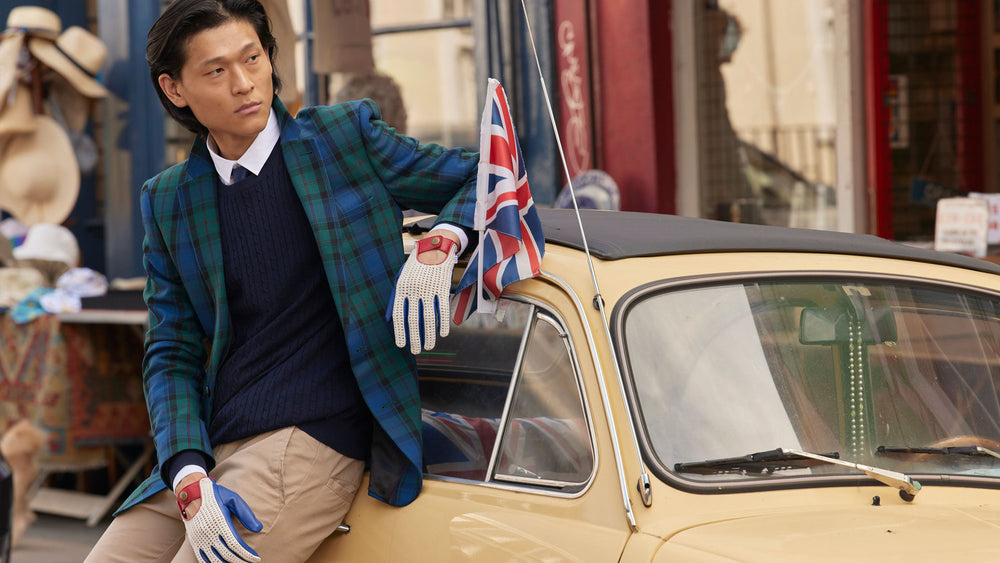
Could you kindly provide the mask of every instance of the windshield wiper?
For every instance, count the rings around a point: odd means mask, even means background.
[[[674,464],[677,472],[695,473],[707,475],[725,473],[765,473],[790,469],[800,469],[820,465],[822,461],[805,457],[786,449],[780,449],[758,452],[743,456]],[[839,453],[833,452],[822,455],[828,458],[839,459]]]
[[[754,453],[739,457],[675,464],[675,471],[702,474],[760,472],[810,467],[822,462],[850,467],[861,471],[877,481],[899,490],[900,497],[907,502],[912,501],[921,487],[919,482],[902,473],[897,472],[839,459],[839,453],[817,454],[793,449],[779,448],[778,449]]]
[[[876,451],[881,454],[888,453],[902,453],[946,455],[988,456],[1000,459],[1000,453],[980,446],[927,447],[889,446],[883,446],[879,445]]]

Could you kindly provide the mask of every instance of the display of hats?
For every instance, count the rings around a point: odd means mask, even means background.
[[[80,265],[80,251],[76,238],[70,230],[60,225],[45,223],[40,223],[30,227],[24,243],[13,250],[14,256],[17,260],[39,260],[63,263],[71,268]]]
[[[620,206],[620,195],[618,185],[611,176],[602,170],[592,169],[578,174],[572,181],[573,191],[575,193],[578,209],[619,210]],[[554,207],[568,209],[573,209],[573,198],[568,183],[557,196]]]
[[[107,97],[108,91],[96,79],[97,73],[103,68],[107,55],[107,48],[99,38],[81,27],[74,26],[67,29],[53,42],[44,38],[28,37],[28,46],[31,53],[44,64],[58,73],[83,95],[93,98]]]
[[[0,207],[28,226],[40,223],[61,223],[68,217],[74,206],[79,193],[80,176],[74,151],[66,132],[48,115],[36,115],[37,126],[34,132],[11,136],[6,141],[0,154]]]

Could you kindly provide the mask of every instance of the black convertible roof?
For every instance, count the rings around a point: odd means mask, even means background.
[[[868,235],[734,223],[659,214],[586,210],[579,210],[592,256],[607,260],[635,257],[714,252],[767,251],[829,253],[906,259],[955,266],[992,273],[1000,274],[1000,266],[986,261],[961,255],[918,248]],[[546,241],[582,250],[583,243],[575,211],[559,209],[538,209]]]

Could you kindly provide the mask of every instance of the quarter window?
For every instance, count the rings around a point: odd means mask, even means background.
[[[569,339],[558,321],[529,304],[504,299],[498,315],[477,315],[459,326],[452,325],[450,337],[441,340],[435,350],[417,357],[422,406],[425,474],[480,481],[491,480],[562,489],[585,483],[593,471],[592,441]]]

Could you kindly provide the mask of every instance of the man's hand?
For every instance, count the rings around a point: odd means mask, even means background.
[[[393,319],[396,345],[401,348],[405,347],[408,339],[411,353],[418,354],[423,350],[432,350],[436,343],[436,334],[446,338],[450,328],[450,303],[449,299],[455,255],[457,251],[457,236],[448,230],[433,230],[417,243],[417,247],[409,257],[400,272],[390,300],[390,309],[386,314]]]
[[[260,562],[260,557],[239,535],[233,524],[232,514],[236,515],[240,522],[251,532],[260,532],[263,526],[243,499],[236,493],[215,483],[212,479],[204,476],[196,480],[192,474],[181,481],[178,486],[177,497],[188,539],[194,551],[196,560],[221,563]],[[200,502],[200,508],[191,509],[194,502]]]
[[[181,492],[189,485],[199,482],[203,478],[208,476],[202,473],[194,473],[185,477],[179,482],[175,491],[175,495],[180,503],[186,502],[187,506],[182,512],[182,516],[188,518],[192,518],[198,511],[202,503],[201,497],[193,500],[188,500],[185,494],[185,498],[181,499]]]

